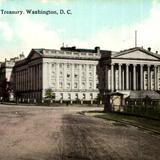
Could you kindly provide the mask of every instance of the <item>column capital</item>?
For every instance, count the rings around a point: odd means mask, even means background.
[[[111,63],[111,66],[114,66],[115,64],[116,63]]]
[[[122,66],[124,64],[122,63],[118,63],[119,66]]]
[[[145,64],[140,64],[141,67],[145,66],[143,65]]]
[[[136,65],[138,64],[133,64],[134,67],[138,66]]]

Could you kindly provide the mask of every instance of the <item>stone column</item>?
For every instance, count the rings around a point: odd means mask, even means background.
[[[71,85],[72,89],[71,87],[72,91],[74,88],[74,64],[71,64]]]
[[[94,78],[93,83],[93,87],[94,85],[93,89],[96,90],[96,81],[97,77],[96,70],[96,65],[93,65],[93,80]],[[107,71],[107,73],[108,73],[108,72]],[[106,82],[107,84],[107,81]]]
[[[150,74],[150,65],[147,65],[147,71],[148,83],[148,90],[152,89],[151,88],[151,84],[149,83],[151,83]]]
[[[35,92],[35,64],[33,67],[33,89]]]
[[[82,88],[82,67],[80,63],[79,66],[79,72],[78,76],[79,80],[79,90],[83,89]]]
[[[129,90],[129,64],[126,64],[126,90]]]
[[[59,63],[56,63],[56,90],[59,90]]]
[[[157,78],[158,80],[157,73],[157,65],[155,65],[154,68],[154,90],[158,90],[157,87]]]
[[[122,64],[119,64],[119,90],[122,90],[122,69],[121,71],[122,67]]]
[[[108,90],[108,66],[106,64],[105,69],[105,89]]]
[[[133,64],[133,90],[136,90],[136,64]]]
[[[114,91],[114,64],[111,64],[111,91]]]
[[[64,63],[63,68],[64,66],[63,70],[63,74],[64,82],[64,89],[67,89],[67,75],[66,77],[67,72],[66,74],[67,68],[67,64]]]
[[[89,87],[89,65],[87,63],[86,68],[86,88],[88,91]]]
[[[18,89],[18,72],[16,70],[15,74],[16,72],[16,85],[15,88],[17,92]]]
[[[159,74],[160,70],[160,66],[158,64],[157,69],[157,90],[159,90],[159,87],[160,83],[159,85],[160,81],[159,79],[160,77],[160,72]]]
[[[40,65],[38,63],[37,68],[37,90],[39,90],[39,85],[40,87],[39,83],[40,85],[40,80],[39,71],[39,67]]]
[[[48,77],[48,83],[49,89],[52,85],[51,84],[51,71],[52,71],[51,67],[51,63],[48,63],[48,74],[49,72]]]
[[[144,79],[143,66],[145,65],[141,64],[140,65],[140,89],[143,90],[144,90]]]

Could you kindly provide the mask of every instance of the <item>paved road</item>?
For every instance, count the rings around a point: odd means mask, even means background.
[[[107,121],[83,115],[76,113],[82,110],[95,110],[95,108],[75,107],[58,107],[54,108],[32,107],[9,107],[0,106],[0,160],[118,160],[125,159],[123,160],[132,159],[139,160],[143,159],[150,160],[156,160],[160,159],[160,136],[156,135],[152,135],[142,130],[140,130],[135,127],[123,125],[112,121]]]

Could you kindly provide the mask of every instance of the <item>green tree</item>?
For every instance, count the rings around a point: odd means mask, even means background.
[[[55,94],[51,88],[49,88],[45,90],[45,98],[48,99],[55,99]]]

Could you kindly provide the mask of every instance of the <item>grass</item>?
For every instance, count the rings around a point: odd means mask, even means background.
[[[120,121],[131,124],[132,126],[132,124],[136,126],[140,126],[140,127],[149,129],[160,133],[160,120],[153,119],[144,117],[136,116],[129,115],[121,113],[112,113],[96,112],[92,112],[94,116],[98,118],[102,118],[108,120]]]

